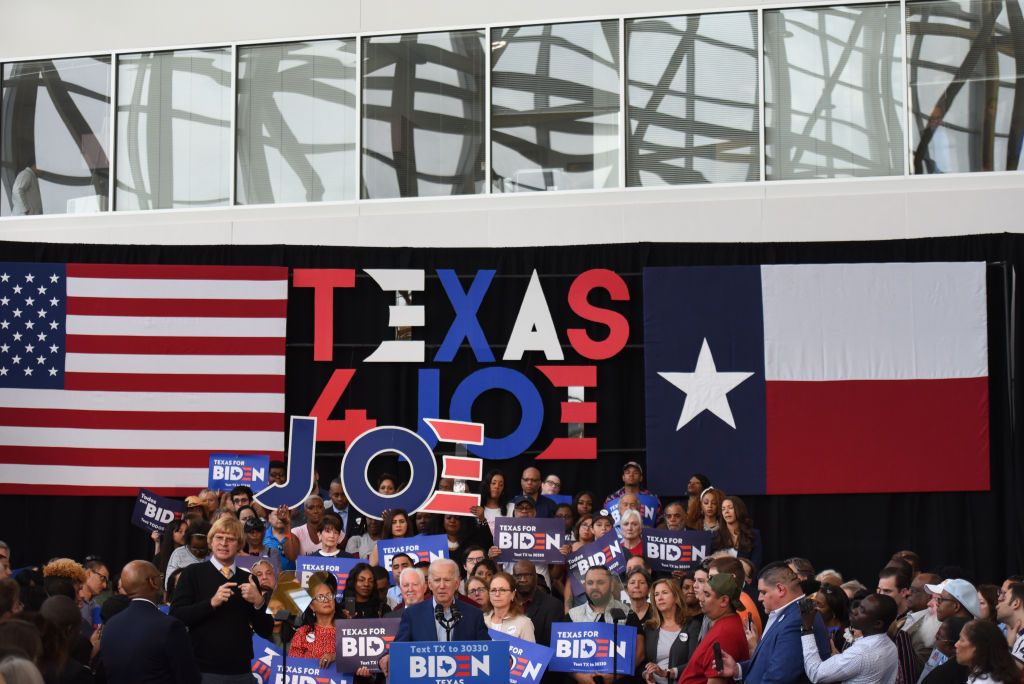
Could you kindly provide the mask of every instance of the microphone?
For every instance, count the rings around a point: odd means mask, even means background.
[[[444,607],[438,603],[435,607],[435,614],[434,612],[435,619],[443,625],[445,624]]]
[[[452,603],[451,609],[451,616],[452,614],[451,623],[453,627],[461,620],[462,616],[461,612],[457,605],[458,601],[457,600]]]
[[[614,623],[618,623],[620,621],[625,621],[627,616],[621,609],[617,608],[613,608],[609,611],[609,615]]]

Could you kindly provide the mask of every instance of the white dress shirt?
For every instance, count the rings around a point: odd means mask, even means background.
[[[821,661],[814,635],[803,635],[801,639],[805,672],[811,682],[848,682],[854,684],[895,684],[898,668],[897,648],[885,632],[858,639],[848,648],[841,653]]]

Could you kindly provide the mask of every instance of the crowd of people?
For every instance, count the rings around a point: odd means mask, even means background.
[[[118,570],[100,558],[54,558],[38,566],[18,566],[8,545],[0,541],[0,684],[184,682],[225,683],[252,682],[253,634],[272,641],[292,657],[318,659],[324,668],[335,662],[336,620],[399,616],[398,641],[481,640],[492,630],[548,646],[557,622],[616,622],[636,628],[635,671],[624,679],[641,684],[694,684],[706,682],[874,682],[886,684],[1020,683],[1024,664],[1024,576],[999,577],[994,584],[977,584],[957,567],[923,567],[918,553],[903,550],[881,561],[876,578],[847,579],[835,568],[817,572],[807,558],[787,558],[763,564],[762,540],[741,498],[727,495],[698,473],[689,478],[686,498],[657,504],[657,528],[711,532],[715,552],[688,571],[654,572],[644,553],[643,469],[631,461],[623,467],[621,488],[602,499],[588,490],[564,497],[559,477],[530,466],[522,471],[518,493],[500,470],[485,474],[479,503],[469,517],[388,510],[378,521],[351,508],[339,480],[309,496],[300,508],[265,510],[245,487],[187,497],[185,515],[153,535],[153,557],[131,561]],[[597,565],[581,576],[582,592],[573,592],[566,563],[501,562],[493,534],[497,518],[562,518],[565,528],[564,557],[615,530],[629,556],[622,574]],[[332,572],[314,572],[308,583],[309,604],[293,622],[274,618],[274,589],[302,556],[358,558],[342,588]],[[376,542],[425,534],[446,536],[449,557],[428,563],[399,552],[385,569]],[[603,684],[609,674],[547,672],[545,683]],[[389,673],[389,657],[382,657],[378,674],[365,667],[351,674],[365,683]],[[397,477],[383,474],[376,483],[381,493],[395,493],[403,486]],[[285,464],[273,462],[269,479],[284,482]],[[442,478],[437,488],[451,491],[456,483]]]

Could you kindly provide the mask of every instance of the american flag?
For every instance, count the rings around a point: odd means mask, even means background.
[[[135,494],[141,486],[166,494],[190,493],[206,485],[209,453],[267,454],[280,459],[284,448],[285,347],[288,269],[269,267],[0,263],[0,494]]]

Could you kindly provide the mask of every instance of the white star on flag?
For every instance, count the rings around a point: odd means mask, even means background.
[[[748,378],[752,376],[753,372],[718,372],[706,338],[703,341],[694,372],[658,372],[660,376],[686,394],[676,431],[680,430],[702,412],[707,409],[735,430],[736,426],[727,397],[728,393]]]

